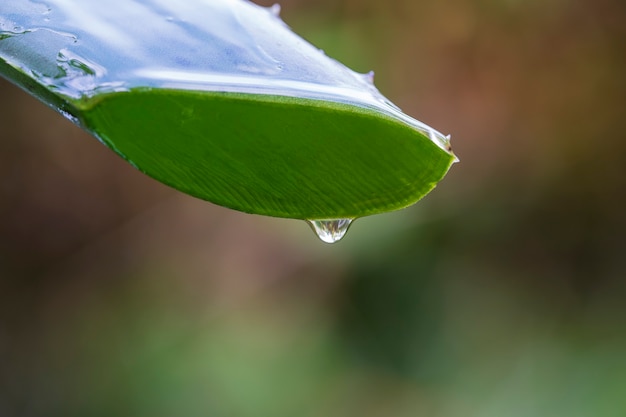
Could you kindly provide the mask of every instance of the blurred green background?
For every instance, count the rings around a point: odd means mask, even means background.
[[[626,415],[626,134],[626,3],[618,0],[455,0],[444,2],[405,0],[283,0],[283,17],[296,32],[360,73],[375,69],[377,87],[409,114],[452,136],[454,149],[461,160],[433,193],[408,210],[357,220],[344,240],[332,247],[319,242],[303,222],[246,215],[188,197],[147,178],[62,117],[3,80],[0,85],[0,416],[246,416],[619,417]]]

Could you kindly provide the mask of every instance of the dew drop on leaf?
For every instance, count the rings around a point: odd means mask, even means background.
[[[342,239],[346,233],[353,220],[354,219],[329,219],[327,220],[307,220],[307,222],[320,239],[321,240],[326,243],[334,243]]]
[[[277,4],[274,4],[268,8],[271,14],[275,16],[275,17],[279,17],[280,16],[281,8],[280,4],[276,3]]]

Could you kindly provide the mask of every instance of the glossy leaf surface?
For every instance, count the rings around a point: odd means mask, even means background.
[[[233,209],[272,216],[311,219],[351,218],[403,208],[417,201],[435,186],[455,159],[446,136],[401,112],[379,93],[367,75],[355,73],[295,35],[277,16],[277,7],[267,9],[242,0],[185,1],[161,0],[99,2],[54,0],[44,3],[20,0],[0,5],[0,72],[74,121],[145,173],[181,191]]]

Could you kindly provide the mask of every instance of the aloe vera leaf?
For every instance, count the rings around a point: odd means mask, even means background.
[[[272,216],[306,219],[353,218],[402,208],[417,202],[441,180],[455,159],[446,136],[403,113],[378,92],[368,75],[355,73],[295,35],[277,16],[277,8],[264,8],[243,0],[203,0],[83,1],[50,0],[44,4],[27,0],[0,3],[0,73],[74,121],[146,174],[188,194],[241,211]]]

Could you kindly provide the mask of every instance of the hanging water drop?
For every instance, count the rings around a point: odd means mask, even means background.
[[[346,233],[353,220],[354,219],[329,219],[327,220],[307,220],[307,222],[320,239],[321,240],[326,243],[334,243],[342,239]]]

